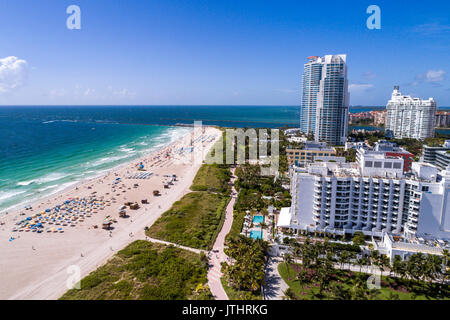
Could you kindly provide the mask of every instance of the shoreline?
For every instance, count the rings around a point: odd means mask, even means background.
[[[117,165],[111,168],[106,170],[102,170],[102,172],[91,177],[82,179],[77,181],[61,190],[55,192],[43,197],[37,198],[33,200],[29,201],[25,201],[4,209],[1,209],[0,214],[0,219],[1,219],[7,216],[11,213],[21,209],[26,204],[33,206],[39,202],[46,201],[56,196],[58,196],[84,184],[88,183],[106,176],[112,172],[117,171],[125,167],[130,165],[140,158],[144,158],[154,153],[157,153],[165,149],[170,147],[186,137],[193,132],[191,131],[182,136],[162,146],[158,147],[153,150],[151,148],[147,151],[142,154],[131,160]],[[171,127],[176,127],[174,126],[168,126]]]
[[[169,209],[172,204],[188,192],[194,178],[202,163],[191,160],[195,152],[189,147],[195,132],[191,131],[160,149],[126,163],[99,176],[68,187],[68,189],[33,203],[33,212],[19,209],[1,218],[7,222],[0,226],[0,250],[2,254],[0,280],[2,287],[0,299],[58,299],[67,289],[66,282],[70,276],[67,271],[70,266],[80,267],[80,279],[84,277],[104,263],[113,255],[131,242],[140,239],[145,239],[144,227],[150,227],[161,214]],[[55,208],[69,198],[86,198],[93,195],[108,202],[104,207],[73,226],[64,227],[63,233],[46,231],[39,234],[26,229],[15,232],[11,231],[17,220],[30,216],[46,208]],[[203,144],[205,154],[222,135],[221,131],[212,127],[205,127],[200,139],[194,145]],[[134,164],[142,160],[147,170],[154,174],[148,179],[127,179],[128,174],[133,174]],[[141,207],[137,210],[127,210],[128,218],[119,218],[117,207],[128,201],[138,202]],[[109,231],[103,230],[101,226],[105,216],[114,218],[117,222],[113,224],[113,229]],[[161,187],[167,182],[166,175],[177,174],[177,181],[167,189]],[[161,191],[161,197],[155,197],[150,194],[157,188]],[[149,204],[141,204],[140,199],[149,199]],[[117,177],[121,178],[120,183],[114,183]],[[20,211],[27,214],[20,219]],[[8,241],[8,237],[15,237],[13,241]],[[94,228],[95,224],[101,227]]]

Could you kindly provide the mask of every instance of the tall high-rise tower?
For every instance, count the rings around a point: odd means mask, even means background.
[[[301,131],[305,133],[313,133],[316,141],[324,141],[333,145],[341,145],[345,143],[347,135],[348,123],[348,108],[349,100],[347,76],[346,55],[327,55],[323,57],[312,56],[304,66],[303,81],[303,92],[300,125]]]

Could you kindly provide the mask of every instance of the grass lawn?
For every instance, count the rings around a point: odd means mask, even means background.
[[[234,210],[233,215],[233,220],[231,229],[227,236],[227,238],[229,237],[233,237],[237,236],[241,233],[246,213],[244,211],[240,211]]]
[[[222,277],[221,280],[222,285],[227,295],[230,300],[261,300],[263,296],[259,295],[256,295],[250,292],[244,291],[239,291],[229,286],[228,285],[226,280],[225,277]]]
[[[191,190],[196,191],[207,191],[214,192],[227,193],[230,191],[230,187],[228,183],[231,177],[231,173],[229,169],[230,168],[222,167],[216,164],[204,164],[198,171],[191,187]]]
[[[205,192],[191,192],[178,201],[153,224],[146,233],[149,237],[156,238],[194,248],[203,249],[207,250],[211,248],[223,223],[225,209],[230,198],[223,195]]]
[[[65,300],[148,300],[167,300],[190,299],[206,299],[211,296],[208,288],[204,289],[205,293],[199,294],[195,293],[197,286],[207,284],[207,265],[200,260],[200,255],[181,249],[153,243],[147,241],[139,240],[132,243],[118,253],[104,265],[81,280],[81,290],[73,289],[65,293],[60,299]]]
[[[397,294],[400,300],[410,300],[414,299],[421,300],[434,300],[436,297],[429,296],[425,293],[424,286],[419,283],[407,282],[401,283],[400,279],[391,278],[382,276],[380,293],[377,297],[377,299],[385,300],[389,299],[390,294]],[[319,285],[313,281],[302,285],[296,278],[294,269],[299,270],[302,266],[294,264],[291,264],[288,271],[286,263],[280,263],[278,269],[283,279],[287,283],[298,299],[314,300],[319,299],[315,296],[319,291]],[[366,279],[370,276],[362,273],[337,270],[335,270],[336,272],[333,282],[338,282],[344,285],[345,288],[350,288],[351,284],[349,284],[351,277],[362,276]],[[442,294],[445,299],[450,299],[450,290],[448,290]]]

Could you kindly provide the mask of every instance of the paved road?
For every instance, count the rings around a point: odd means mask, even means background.
[[[208,284],[210,288],[211,292],[216,300],[229,300],[228,296],[223,288],[221,281],[222,274],[221,269],[221,263],[226,261],[228,258],[224,252],[224,244],[226,235],[230,232],[233,220],[233,209],[236,199],[237,195],[234,186],[234,182],[236,178],[234,175],[234,170],[232,170],[233,178],[232,176],[231,183],[233,184],[232,189],[232,198],[228,204],[226,211],[224,223],[222,228],[220,232],[217,237],[212,250],[209,256],[209,262],[210,268],[208,272]]]
[[[278,257],[269,257],[268,261],[266,265],[265,278],[266,285],[264,287],[264,300],[282,300],[284,296],[284,293],[289,286],[285,282],[280,275],[278,271],[278,266],[282,259]]]

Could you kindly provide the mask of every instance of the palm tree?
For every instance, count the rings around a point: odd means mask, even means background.
[[[400,276],[403,281],[404,273],[404,264],[400,256],[399,255],[395,255],[394,260],[392,266],[392,271],[393,271],[395,275]]]
[[[290,281],[290,268],[293,261],[292,255],[288,253],[286,253],[283,258],[285,264],[286,264],[288,278]]]
[[[448,249],[444,249],[442,252],[443,256],[443,271],[441,283],[444,284],[444,283],[447,277],[448,279],[448,273],[450,258],[450,254]]]
[[[390,273],[389,274],[390,276],[391,270],[390,265],[390,261],[388,257],[385,255],[380,255],[380,265],[382,270],[385,271],[386,268],[389,268]]]
[[[357,262],[359,266],[359,273],[363,272],[362,271],[362,266],[365,265],[366,261],[367,260],[363,258],[359,258],[357,261]]]
[[[287,288],[283,293],[284,293],[283,300],[295,300],[296,298],[295,294],[291,288]]]

